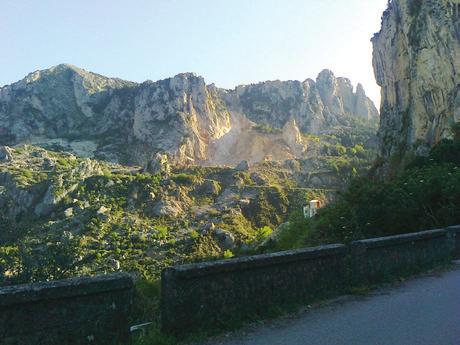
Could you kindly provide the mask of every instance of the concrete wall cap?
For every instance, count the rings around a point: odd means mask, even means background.
[[[163,270],[162,277],[190,278],[235,271],[241,271],[253,269],[260,267],[273,266],[298,261],[308,260],[326,256],[345,255],[347,252],[347,247],[342,244],[333,244],[316,247],[299,249],[287,251],[244,257],[233,259],[183,265],[171,267]]]
[[[109,291],[131,289],[133,285],[133,280],[127,273],[117,273],[116,274],[96,276],[94,277],[80,277],[62,280],[9,286],[0,288],[0,307],[19,304],[28,303],[39,301],[50,300],[97,294]]]
[[[454,226],[450,226],[445,229],[452,232],[459,233],[460,231],[460,225],[456,225]]]
[[[401,244],[409,242],[424,240],[438,237],[447,236],[447,229],[434,229],[425,231],[410,233],[392,236],[376,238],[355,241],[350,244],[355,245],[363,245],[369,248],[373,248],[385,246],[389,246]]]

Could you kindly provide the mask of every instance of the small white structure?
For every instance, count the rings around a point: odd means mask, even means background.
[[[319,200],[311,200],[309,203],[309,205],[304,206],[303,211],[305,219],[306,218],[311,218],[315,216],[317,212],[318,209],[321,208],[321,201]]]

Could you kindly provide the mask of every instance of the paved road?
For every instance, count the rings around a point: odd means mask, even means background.
[[[230,335],[211,341],[208,345],[460,345],[460,264],[454,270],[435,276],[428,276],[411,280],[399,286],[374,293],[366,297],[353,297],[306,312],[294,318],[276,321],[264,326]]]

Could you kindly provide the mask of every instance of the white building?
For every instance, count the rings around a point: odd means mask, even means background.
[[[303,210],[305,219],[306,218],[311,218],[315,216],[317,212],[318,209],[321,208],[321,201],[319,200],[311,200],[308,205],[304,206]]]

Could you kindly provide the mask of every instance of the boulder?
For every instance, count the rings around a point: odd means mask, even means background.
[[[219,228],[215,230],[215,234],[220,243],[224,249],[234,249],[235,247],[235,240],[234,235],[227,231],[220,228]]]
[[[204,180],[203,182],[198,185],[195,189],[195,193],[201,195],[217,196],[220,194],[221,188],[219,182],[212,180]]]
[[[242,160],[235,168],[235,170],[240,171],[248,171],[249,169],[249,164],[247,160]]]
[[[160,174],[170,175],[170,168],[168,156],[166,154],[158,153],[157,153],[154,158],[150,160],[146,163],[144,167],[144,171],[153,175]]]
[[[117,271],[121,269],[120,268],[121,266],[119,261],[115,259],[111,258],[112,259],[109,259],[108,263],[109,265],[112,269]]]
[[[184,212],[181,206],[177,201],[171,200],[160,200],[160,201],[156,203],[153,207],[151,214],[158,217],[164,216],[171,217],[176,217],[180,215]]]
[[[73,208],[71,207],[69,208],[67,208],[64,212],[65,217],[68,218],[72,217],[73,215]]]
[[[42,165],[43,170],[54,171],[56,167],[56,163],[53,159],[49,158],[45,158]]]
[[[0,162],[3,161],[12,161],[13,159],[12,149],[7,146],[0,146]]]
[[[97,214],[100,215],[106,215],[109,210],[107,207],[103,206],[102,206],[97,210]]]

